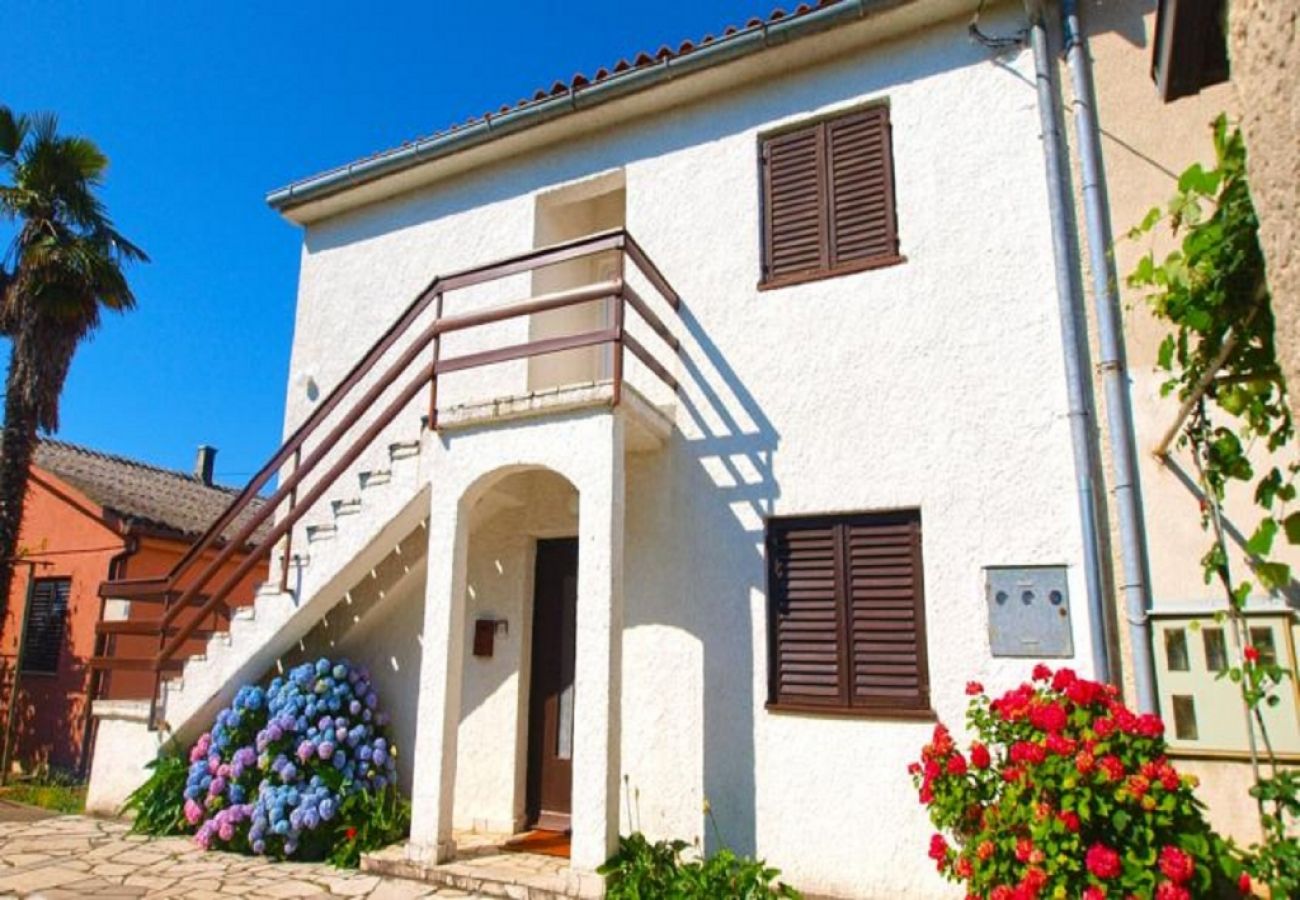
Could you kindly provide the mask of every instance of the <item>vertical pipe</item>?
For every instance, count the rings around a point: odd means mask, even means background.
[[[1061,9],[1065,56],[1072,83],[1076,139],[1078,144],[1083,205],[1098,331],[1099,365],[1105,399],[1114,478],[1113,492],[1118,525],[1123,581],[1122,585],[1133,660],[1136,704],[1141,712],[1156,712],[1155,674],[1149,622],[1150,597],[1146,540],[1137,470],[1137,458],[1122,327],[1122,319],[1113,260],[1109,208],[1100,142],[1100,130],[1087,40],[1080,23],[1077,0],[1063,0]]]
[[[1068,413],[1072,442],[1083,549],[1083,563],[1090,625],[1090,643],[1094,676],[1105,681],[1114,679],[1107,628],[1108,618],[1097,495],[1099,465],[1095,442],[1094,405],[1090,382],[1090,356],[1083,313],[1085,300],[1073,250],[1077,237],[1072,216],[1068,174],[1064,165],[1065,145],[1060,126],[1058,99],[1048,34],[1041,5],[1033,0],[1026,1],[1030,22],[1029,36],[1035,62],[1035,80],[1041,125],[1057,295],[1066,379]]]

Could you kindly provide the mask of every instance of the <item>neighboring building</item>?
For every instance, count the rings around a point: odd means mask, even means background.
[[[8,757],[14,768],[27,769],[44,766],[84,776],[89,766],[93,730],[88,698],[96,694],[107,697],[132,694],[142,672],[105,673],[96,685],[89,661],[97,654],[96,627],[103,610],[98,588],[104,580],[150,576],[166,572],[233,497],[233,491],[212,483],[213,448],[201,447],[194,475],[172,471],[60,441],[41,439],[34,456],[19,537],[20,553],[0,632],[0,722],[12,722]],[[9,717],[16,672],[18,680],[18,702]],[[149,641],[149,637],[116,636],[116,641]],[[236,595],[246,603],[252,592],[244,585]]]
[[[1252,121],[1246,106],[1252,95],[1263,110],[1269,90],[1242,90],[1235,53],[1230,55],[1223,27],[1225,3],[1206,0],[1096,3],[1087,10],[1109,191],[1111,228],[1117,237],[1114,255],[1123,305],[1142,498],[1144,503],[1152,609],[1151,623],[1160,706],[1181,767],[1200,776],[1214,824],[1246,842],[1258,837],[1258,808],[1246,791],[1252,782],[1245,720],[1237,687],[1217,674],[1237,656],[1230,631],[1212,617],[1225,601],[1221,587],[1204,582],[1200,561],[1212,538],[1202,527],[1196,470],[1189,452],[1174,445],[1163,460],[1153,453],[1178,415],[1178,399],[1160,395],[1164,374],[1155,368],[1159,344],[1172,327],[1154,318],[1139,292],[1128,289],[1123,280],[1152,247],[1160,258],[1178,246],[1165,232],[1137,242],[1123,237],[1154,206],[1162,205],[1175,193],[1177,176],[1193,163],[1214,164],[1211,123],[1222,112],[1233,121]],[[1279,596],[1265,593],[1257,587],[1250,601],[1250,639],[1292,671],[1297,671],[1296,643],[1300,635],[1300,584]],[[1231,565],[1236,578],[1252,579],[1244,545],[1259,518],[1250,487],[1243,485],[1229,490],[1228,530],[1233,542]],[[1272,741],[1283,760],[1300,763],[1300,689],[1280,691],[1280,705],[1265,710]],[[1280,353],[1289,339],[1287,308],[1295,304],[1294,290],[1270,257],[1269,268]],[[1231,1],[1233,16],[1239,6],[1280,14],[1291,2],[1254,4]],[[1255,178],[1256,146],[1249,128],[1246,133],[1253,194],[1259,196]],[[1282,141],[1291,153],[1268,169],[1275,173],[1296,165],[1295,143]],[[1300,553],[1278,541],[1278,554],[1300,573]],[[1262,26],[1258,29],[1284,41],[1286,32]],[[1293,108],[1288,90],[1270,95]],[[1127,677],[1132,683],[1131,654],[1123,653]]]
[[[165,740],[191,741],[239,685],[303,658],[339,654],[368,665],[389,709],[415,817],[404,858],[374,864],[452,880],[458,840],[531,828],[572,831],[568,893],[596,890],[593,871],[628,828],[715,845],[706,805],[729,846],[765,857],[798,886],[826,896],[948,896],[924,853],[931,829],[905,771],[939,719],[960,727],[968,679],[1007,687],[1042,659],[1090,674],[1107,650],[1114,588],[1084,571],[1105,549],[1081,516],[1078,459],[1098,456],[1095,425],[1073,432],[1067,364],[1079,362],[1062,285],[1084,251],[1075,235],[1059,274],[1053,239],[1070,215],[1052,215],[1062,183],[1047,181],[1034,54],[1013,40],[1027,29],[1020,4],[989,3],[970,39],[975,0],[827,0],[557,83],[530,100],[274,192],[270,204],[305,230],[283,447],[249,485],[281,484],[258,516],[275,517],[250,553],[283,559],[282,579],[195,655],[173,636],[161,652],[117,654],[111,666],[165,665],[169,676],[104,708],[88,805],[109,810],[142,776],[142,766]],[[180,589],[182,606],[223,613],[224,587],[182,588],[198,569],[187,565],[169,580],[106,587],[125,609]],[[1114,4],[1088,24],[1098,41],[1147,42],[1151,17]],[[1169,185],[1147,175],[1122,195],[1159,201]],[[1123,88],[1156,97],[1144,64]],[[1120,91],[1099,59],[1104,104]]]

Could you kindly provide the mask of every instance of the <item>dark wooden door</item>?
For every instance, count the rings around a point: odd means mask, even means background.
[[[530,827],[568,831],[570,823],[572,783],[575,629],[578,547],[576,538],[538,540],[536,559],[529,722],[526,814]]]

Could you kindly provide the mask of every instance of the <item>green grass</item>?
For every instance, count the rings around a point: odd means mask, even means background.
[[[66,814],[78,814],[84,811],[86,789],[84,785],[47,784],[27,782],[19,782],[0,789],[0,798],[14,802],[35,806]]]

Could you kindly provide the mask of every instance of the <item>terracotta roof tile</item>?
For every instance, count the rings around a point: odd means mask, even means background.
[[[138,461],[51,439],[40,439],[33,462],[83,493],[93,501],[127,522],[185,537],[197,536],[216,520],[238,493],[238,489],[217,485],[206,485],[192,474],[157,467]],[[258,497],[243,511],[225,535],[230,538],[263,504]],[[260,539],[270,527],[265,522],[254,536]]]

